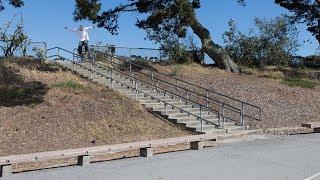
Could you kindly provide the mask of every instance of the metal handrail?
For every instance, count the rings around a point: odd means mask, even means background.
[[[241,108],[240,112],[242,117],[247,117],[256,120],[261,121],[261,108],[257,106],[250,103],[245,102],[241,100],[222,94],[213,90],[202,87],[181,79],[179,78],[173,77],[163,73],[159,72],[154,69],[144,66],[139,65],[131,62],[126,61],[124,62],[128,63],[131,65],[133,65],[140,68],[155,72],[168,78],[170,78],[179,82],[181,82],[194,87],[198,88],[207,92],[216,94],[220,96],[234,101],[238,103],[241,103]],[[243,113],[244,104],[245,105],[247,105],[259,111],[259,118],[253,117],[249,115]],[[197,95],[211,100],[222,104],[223,106],[225,105],[232,108],[236,109],[240,109],[236,107],[224,102],[222,102],[213,98],[206,96],[203,95],[199,93],[184,88],[185,90],[189,92],[191,92]],[[182,87],[178,85],[174,85],[177,86],[178,88],[182,88],[184,87]],[[125,60],[122,59],[117,59],[123,61]],[[142,49],[147,49],[145,48],[139,48]],[[166,82],[167,84],[170,82]]]
[[[137,79],[141,82],[158,90],[160,90],[166,93],[168,93],[174,96],[178,97],[182,99],[187,100],[190,102],[203,107],[206,108],[211,109],[209,110],[215,113],[219,113],[219,112],[211,108],[194,101],[189,99],[186,99],[186,98],[182,96],[171,92],[164,89],[160,87],[156,87],[156,86],[150,83],[143,80],[137,78],[131,75],[128,75],[120,71],[113,69],[114,70],[122,74],[131,78]],[[109,68],[110,67],[105,66],[103,67],[102,68],[106,70],[105,68]],[[93,64],[97,65],[96,63]],[[238,109],[239,111],[241,110],[239,109]],[[99,67],[101,68],[101,66]],[[110,69],[112,69],[111,67]]]
[[[250,106],[260,109],[262,109],[261,108],[251,103],[245,102],[241,100],[237,99],[234,98],[218,92],[211,89],[208,89],[198,85],[192,83],[179,78],[173,77],[163,73],[157,71],[151,68],[144,66],[139,65],[131,62],[129,62],[129,63],[141,68],[146,69],[157,72],[157,73],[173,79],[187,84],[201,89],[207,91],[214,93],[221,96],[238,102],[243,103]],[[133,49],[150,50],[163,50],[161,49],[143,48],[137,48],[119,47],[114,47],[117,48],[122,48]],[[95,46],[98,47],[103,47],[101,46]]]
[[[205,105],[199,103],[195,101],[189,99],[178,94],[176,94],[172,92],[166,90],[160,87],[154,85],[150,83],[140,79],[138,79],[141,82],[142,82],[147,85],[151,86],[156,89],[158,90],[162,90],[163,92],[168,93],[172,95],[199,106],[202,106],[203,108],[208,110],[212,112],[217,114],[219,118],[221,116],[225,118],[226,118],[235,122],[237,122],[236,120],[229,116],[223,115],[218,111],[215,110]],[[136,77],[132,76],[133,75],[128,75],[120,71],[116,70],[114,70],[122,74],[131,78],[137,79]],[[99,64],[98,65],[100,65],[100,68],[102,68],[106,70],[106,68],[112,69],[112,68]],[[227,104],[222,104],[222,111],[226,110],[229,108],[227,108],[223,106]],[[257,120],[259,120],[255,118],[250,116],[243,114],[243,116],[251,118]],[[241,110],[235,107],[231,107],[234,109],[238,111],[239,114],[241,111]],[[96,62],[95,64],[96,66],[98,64]],[[115,62],[115,64],[119,66],[119,64],[116,64]],[[232,109],[228,109],[230,110],[232,110]],[[112,63],[114,63],[113,61]],[[104,67],[101,67],[102,66]]]
[[[243,118],[246,117],[256,120],[260,121],[261,119],[261,109],[258,107],[260,115],[259,114],[259,119],[243,113],[243,103],[242,105],[242,109],[233,106],[223,102],[217,100],[210,97],[205,96],[199,93],[171,83],[158,78],[156,78],[152,76],[152,78],[178,88],[186,91],[213,101],[221,104],[217,104],[222,108],[222,118],[227,118],[233,121],[237,121],[229,117],[225,116],[224,112],[226,111],[224,110],[230,110],[232,111],[240,114],[240,120],[241,124],[244,124]],[[207,106],[205,106],[200,103],[193,101],[189,100],[189,99],[177,94],[173,93],[162,88],[156,87],[154,85],[140,79],[139,80],[139,81],[150,86],[152,86],[156,89],[161,90],[172,95],[185,100],[194,104],[196,104],[200,106],[200,110],[202,106],[212,112],[217,114],[220,119],[220,111],[217,111]],[[79,57],[79,55],[75,53],[58,47],[54,47],[47,50],[49,51],[53,49],[58,49],[58,57],[59,55],[59,50],[62,50],[73,55],[75,57]],[[106,68],[111,68],[104,65],[95,63],[95,65]],[[132,65],[140,67],[146,69],[146,67],[142,66],[129,62]],[[110,62],[118,66],[120,65],[112,61],[110,61]],[[140,72],[139,73],[143,75],[147,76],[149,75],[144,73]],[[117,71],[124,75],[128,76],[128,75],[120,71]],[[137,78],[132,76],[129,76],[129,77],[134,79],[137,80]],[[159,72],[157,72],[166,76],[165,74]],[[172,77],[169,76],[171,79]],[[152,69],[151,69],[151,70],[155,71]]]
[[[116,71],[121,74],[126,76],[135,80],[138,80],[144,84],[148,86],[151,86],[159,91],[159,90],[165,93],[171,94],[173,96],[186,100],[191,103],[198,105],[198,106],[208,110],[212,112],[217,114],[219,118],[219,112],[211,108],[199,103],[192,100],[186,99],[186,98],[182,96],[171,92],[159,87],[157,87],[154,85],[150,83],[143,80],[137,78],[131,75],[128,75],[118,70],[110,68],[111,67],[101,67],[105,70],[108,68],[112,70]],[[77,65],[81,65],[79,66],[84,67],[87,69],[89,68],[80,64]],[[227,117],[229,119],[234,121],[236,121],[231,118]],[[101,73],[95,71],[96,73],[100,75]],[[135,88],[131,86],[130,86],[130,88]],[[157,99],[156,97],[153,98]],[[186,111],[185,109],[184,111]]]
[[[246,117],[259,121],[260,121],[261,114],[261,110],[259,108],[259,118],[254,117],[246,114],[240,109],[227,103],[217,100],[207,96],[205,96],[199,93],[188,89],[184,87],[177,85],[179,84],[174,84],[152,76],[151,78],[164,83],[168,85],[170,85],[182,90],[186,91],[187,93],[191,93],[206,99],[208,100],[212,100],[213,101],[218,105],[224,109],[224,108],[232,111],[240,114],[240,120],[243,124],[243,118]],[[148,74],[141,72],[135,72],[137,73],[149,77]],[[110,60],[109,59],[109,63],[120,65]],[[131,65],[137,66],[134,63],[128,62]],[[104,64],[100,64],[98,65],[103,66],[107,67],[108,66],[102,65]],[[229,117],[229,119],[233,120],[235,119],[233,119]],[[242,108],[243,110],[243,106],[242,104]],[[144,68],[141,66],[140,66],[140,67]],[[129,70],[131,69],[126,69]],[[219,104],[216,103],[221,103]],[[176,93],[175,95],[177,95]]]
[[[156,80],[167,84],[170,85],[177,87],[179,89],[181,89],[187,91],[196,95],[204,97],[203,95],[197,92],[187,89],[184,87],[168,82],[163,80],[156,77],[151,77]],[[229,107],[231,109],[229,110],[234,109],[240,111],[242,111],[238,108],[233,106],[218,100],[208,97],[206,97],[206,98],[214,101],[218,103],[220,103]],[[142,75],[143,75],[147,76],[148,74],[141,72],[136,72],[138,73]],[[116,64],[118,66],[120,65],[114,62],[110,61],[109,63]],[[102,64],[99,64],[100,68],[101,66],[106,67],[108,67]],[[125,68],[124,69],[130,70],[131,69]],[[122,68],[124,67],[120,67]]]
[[[178,109],[182,112],[186,112],[187,114],[195,117],[199,120],[201,121],[201,131],[203,131],[202,126],[202,121],[215,125],[216,128],[221,126],[220,119],[219,117],[219,124],[217,124],[202,117],[194,114],[182,108],[180,108],[170,103],[166,102],[166,100],[162,100],[149,94],[137,89],[136,87],[135,91],[151,97],[152,99],[156,99],[157,101],[165,103],[166,109],[168,105],[172,107],[173,110],[174,108]],[[94,72],[101,76],[103,76],[107,78],[117,82],[127,87],[134,89],[133,87],[113,78],[111,78],[103,74],[93,70],[74,61],[71,61],[72,63],[77,65],[92,72]],[[64,51],[73,55],[77,57],[79,57],[78,55],[72,52],[59,47],[54,47],[49,49],[46,51],[50,51],[56,49]],[[125,75],[136,80],[137,81],[138,79],[132,76],[124,74]],[[198,103],[194,103],[200,106],[200,109],[204,107],[204,106]],[[58,54],[57,57],[63,57]],[[121,71],[120,73],[122,73]],[[167,92],[166,90],[165,92]]]

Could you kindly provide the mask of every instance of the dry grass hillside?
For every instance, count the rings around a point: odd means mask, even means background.
[[[319,80],[303,79],[308,77],[295,78],[291,78],[292,72],[286,71],[285,72],[277,70],[261,71],[252,70],[246,74],[238,75],[214,68],[206,68],[196,65],[177,65],[167,66],[155,65],[154,67],[159,71],[173,76],[182,78],[193,83],[222,93],[256,105],[261,107],[263,114],[261,123],[255,122],[249,122],[252,128],[271,128],[276,127],[299,126],[301,122],[320,121],[320,84]],[[320,74],[320,70],[315,70],[309,73]]]
[[[139,104],[113,91],[89,82],[77,77],[54,66],[27,59],[22,59],[18,60],[0,60],[0,156],[15,154],[83,147],[101,145],[120,143],[144,140],[188,135],[189,133],[150,113]]]

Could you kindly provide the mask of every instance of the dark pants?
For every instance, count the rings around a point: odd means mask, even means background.
[[[83,55],[83,51],[82,50],[84,45],[85,51],[86,52],[90,53],[90,51],[88,43],[90,41],[84,40],[86,41],[80,41],[78,45],[78,53],[81,57]]]

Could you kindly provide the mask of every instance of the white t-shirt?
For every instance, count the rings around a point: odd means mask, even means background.
[[[85,40],[89,41],[89,36],[88,31],[89,29],[93,29],[93,27],[84,27],[82,31],[79,29],[74,29],[66,28],[69,30],[75,32],[77,32],[79,36],[80,40],[81,41],[85,41]]]

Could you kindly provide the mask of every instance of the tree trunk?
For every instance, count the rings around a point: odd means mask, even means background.
[[[213,60],[214,60],[218,67],[235,73],[239,73],[239,68],[238,66],[223,48],[217,44],[213,42],[209,32],[198,20],[195,13],[193,12],[190,16],[190,26],[194,33],[200,38],[204,52]]]

